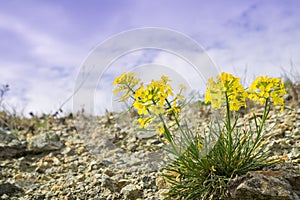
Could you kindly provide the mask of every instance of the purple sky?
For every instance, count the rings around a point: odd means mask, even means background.
[[[119,1],[113,0],[83,1],[52,0],[34,1],[0,0],[0,84],[10,84],[11,90],[6,98],[6,103],[20,110],[24,109],[25,114],[30,111],[38,113],[55,111],[72,93],[75,81],[81,65],[92,49],[107,38],[126,30],[145,27],[159,27],[172,29],[187,35],[198,42],[206,51],[220,71],[227,71],[242,76],[246,66],[248,70],[247,76],[251,78],[258,75],[281,76],[283,68],[290,69],[292,60],[295,68],[300,68],[300,1],[285,0],[271,1],[211,1],[137,0]],[[72,101],[65,106],[66,111],[72,111]],[[168,60],[168,55],[164,55],[164,59]],[[159,58],[151,58],[155,60]]]

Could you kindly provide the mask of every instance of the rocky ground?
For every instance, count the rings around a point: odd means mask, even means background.
[[[162,145],[155,133],[139,130],[134,119],[134,116],[108,113],[106,116],[97,118],[76,117],[72,116],[58,118],[52,117],[36,118],[35,123],[19,128],[17,133],[4,126],[0,129],[0,199],[104,199],[163,199],[167,188],[166,182],[160,175],[162,167],[166,164],[166,153],[161,149]],[[275,157],[285,158],[285,162],[275,165],[269,169],[251,172],[235,179],[230,183],[228,191],[234,199],[300,199],[300,108],[298,104],[293,105],[292,109],[286,109],[281,115],[275,108],[271,113],[267,123],[268,128],[275,126],[269,133],[269,146]],[[194,127],[194,131],[203,131],[208,125],[210,112],[209,107],[198,104],[188,108],[184,114],[190,125]],[[244,122],[251,117],[251,111],[239,122],[238,126],[244,126]],[[36,125],[37,120],[40,126]]]

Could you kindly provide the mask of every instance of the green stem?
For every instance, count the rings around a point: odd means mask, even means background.
[[[227,119],[226,128],[227,128],[227,132],[229,132],[231,136],[231,131],[232,131],[231,129],[231,125],[230,110],[229,99],[227,93],[228,92],[225,92],[226,102]]]
[[[169,131],[166,131],[165,129],[165,132],[163,136],[167,139],[170,144],[171,144],[173,140],[172,136]],[[159,114],[159,117],[162,123],[163,123],[164,129],[167,127],[167,126],[161,114]]]
[[[262,131],[263,127],[263,126],[265,122],[265,120],[266,120],[269,113],[269,109],[268,105],[269,101],[269,98],[267,98],[264,106],[264,111],[262,119],[262,121],[259,127],[258,133],[259,137]]]
[[[231,125],[230,110],[229,99],[227,93],[228,92],[225,92],[226,102],[227,119],[226,124],[227,134],[227,138],[226,136],[228,144],[227,148],[228,147],[227,151],[228,159],[228,164],[230,165],[232,158],[233,153],[232,150],[232,129]]]
[[[267,98],[264,106],[264,112],[263,114],[261,123],[260,123],[257,131],[257,135],[256,140],[254,144],[253,149],[255,149],[260,142],[262,137],[261,132],[262,134],[263,127],[264,125],[270,110],[270,107],[268,106],[269,102],[269,98]]]
[[[176,115],[176,114],[172,109],[172,112],[171,113],[175,120],[176,124],[179,128],[182,134],[183,133],[184,135],[184,131],[181,126],[179,122],[179,120]],[[171,103],[166,99],[165,99],[167,103],[167,105],[170,107],[168,108],[172,108]]]
[[[165,130],[165,132],[163,136],[167,139],[170,144],[173,144],[173,138],[169,131]],[[158,115],[161,122],[163,123],[164,129],[168,128],[166,123],[164,119],[163,118],[162,114],[160,114]],[[156,103],[152,98],[152,101],[153,105],[156,105]],[[147,109],[148,112],[151,116],[151,114],[148,108]],[[168,103],[167,99],[166,100]]]
[[[256,149],[259,145],[261,141],[262,136],[261,135],[263,128],[265,122],[269,113],[270,107],[268,106],[269,102],[269,98],[267,98],[264,106],[264,112],[262,118],[262,120],[258,127],[257,126],[257,122],[256,124],[257,130],[257,134],[256,138],[252,147],[249,151],[248,153],[248,157],[250,157],[250,156]],[[256,115],[255,117],[255,123],[256,121]]]

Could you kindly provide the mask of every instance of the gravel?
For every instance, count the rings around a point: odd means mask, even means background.
[[[41,131],[34,135],[22,130],[16,136],[8,130],[0,129],[0,199],[63,199],[67,200],[78,199],[142,199],[150,200],[155,199],[163,199],[167,189],[165,181],[160,175],[163,167],[167,162],[167,153],[160,148],[164,145],[154,133],[139,130],[134,119],[117,113],[105,116],[89,118],[83,117],[64,117],[53,121],[52,129]],[[277,110],[271,111],[266,127],[269,131],[269,146],[275,157],[286,156],[286,168],[300,172],[300,108],[292,110],[286,110],[280,115]],[[210,125],[207,116],[211,114],[208,106],[194,106],[187,109],[183,116],[193,131],[203,132]],[[242,127],[247,119],[251,118],[251,114],[246,114],[238,126]],[[284,168],[278,164],[277,168]],[[276,124],[276,128],[270,128]]]

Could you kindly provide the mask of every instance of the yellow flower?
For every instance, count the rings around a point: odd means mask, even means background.
[[[120,84],[122,81],[122,79],[123,81],[126,75],[126,72],[123,72],[120,76],[115,79],[113,83],[115,85]]]
[[[158,124],[156,127],[156,133],[160,135],[161,135],[165,134],[165,129],[163,125],[164,124]]]
[[[152,80],[150,84],[148,84],[145,89],[144,86],[140,86],[135,92],[134,96],[134,100],[133,107],[137,109],[139,115],[144,114],[142,115],[146,115],[148,111],[153,114],[160,115],[158,114],[163,114],[165,111],[166,104],[166,100],[169,96],[173,96],[173,90],[169,84],[167,83],[170,81],[168,77],[162,75],[161,80],[156,81]],[[173,108],[176,113],[180,112],[181,111],[177,109],[179,108]]]
[[[259,102],[261,105],[265,104],[267,99],[270,99],[274,104],[275,105],[281,106],[281,112],[283,111],[284,107],[284,101],[283,97],[286,92],[284,85],[284,83],[278,78],[270,78],[267,76],[258,76],[251,85],[248,90],[249,95],[249,99]]]
[[[165,113],[165,109],[162,107],[158,105],[151,105],[150,107],[149,105],[149,110],[153,113],[157,115]]]
[[[136,108],[139,115],[146,115],[147,113],[147,106],[145,106],[145,105],[141,103],[136,101],[136,102],[133,103],[133,107]]]
[[[179,94],[176,95],[175,99],[178,99],[182,101],[184,100],[184,96],[183,95],[179,93]]]
[[[172,114],[173,111],[173,114],[177,114],[181,112],[181,110],[179,106],[178,107],[176,101],[174,101],[171,106],[167,111],[168,111],[168,114]]]
[[[161,80],[166,83],[169,82],[171,82],[171,80],[166,76],[161,76]]]
[[[217,171],[216,170],[214,166],[213,166],[209,169],[213,172]]]
[[[198,139],[197,144],[198,150],[200,150],[202,146],[202,145]]]
[[[150,117],[148,117],[144,119],[143,118],[139,118],[138,121],[141,127],[143,128],[147,128],[151,122],[152,120],[152,118]]]
[[[154,115],[161,117],[165,114],[177,115],[181,110],[176,101],[183,98],[180,90],[179,94],[174,95],[172,87],[169,83],[171,80],[166,76],[162,76],[160,80],[153,80],[148,84],[144,86],[139,79],[136,78],[134,73],[130,72],[128,73],[124,72],[118,77],[114,81],[114,85],[118,86],[112,91],[116,94],[122,92],[123,94],[119,101],[126,101],[130,96],[133,100],[132,106],[137,112],[137,113],[142,116],[138,119],[138,123],[144,128],[148,127],[153,120]],[[164,133],[165,129],[162,125],[158,128],[157,128],[160,133]],[[135,87],[139,84],[140,85],[136,90]],[[183,86],[181,86],[181,87],[183,91]]]
[[[228,74],[222,71],[221,75],[220,75],[216,77],[216,81],[212,78],[209,79],[207,84],[207,88],[205,96],[205,103],[211,102],[212,106],[212,108],[218,109],[222,107],[226,102],[226,96],[228,101],[230,110],[235,110],[235,111],[239,110],[242,106],[246,106],[246,100],[247,94],[244,89],[240,83],[240,79],[235,77],[231,74]]]
[[[181,90],[185,90],[186,88],[187,87],[183,84],[180,84],[179,87]]]
[[[113,84],[118,87],[114,88],[116,89],[113,89],[114,95],[118,95],[116,94],[119,93],[123,92],[123,95],[120,97],[120,101],[126,101],[131,96],[133,88],[136,87],[139,83],[140,85],[141,80],[135,77],[135,75],[133,72],[129,72],[129,73],[124,72],[118,77],[114,80]]]

